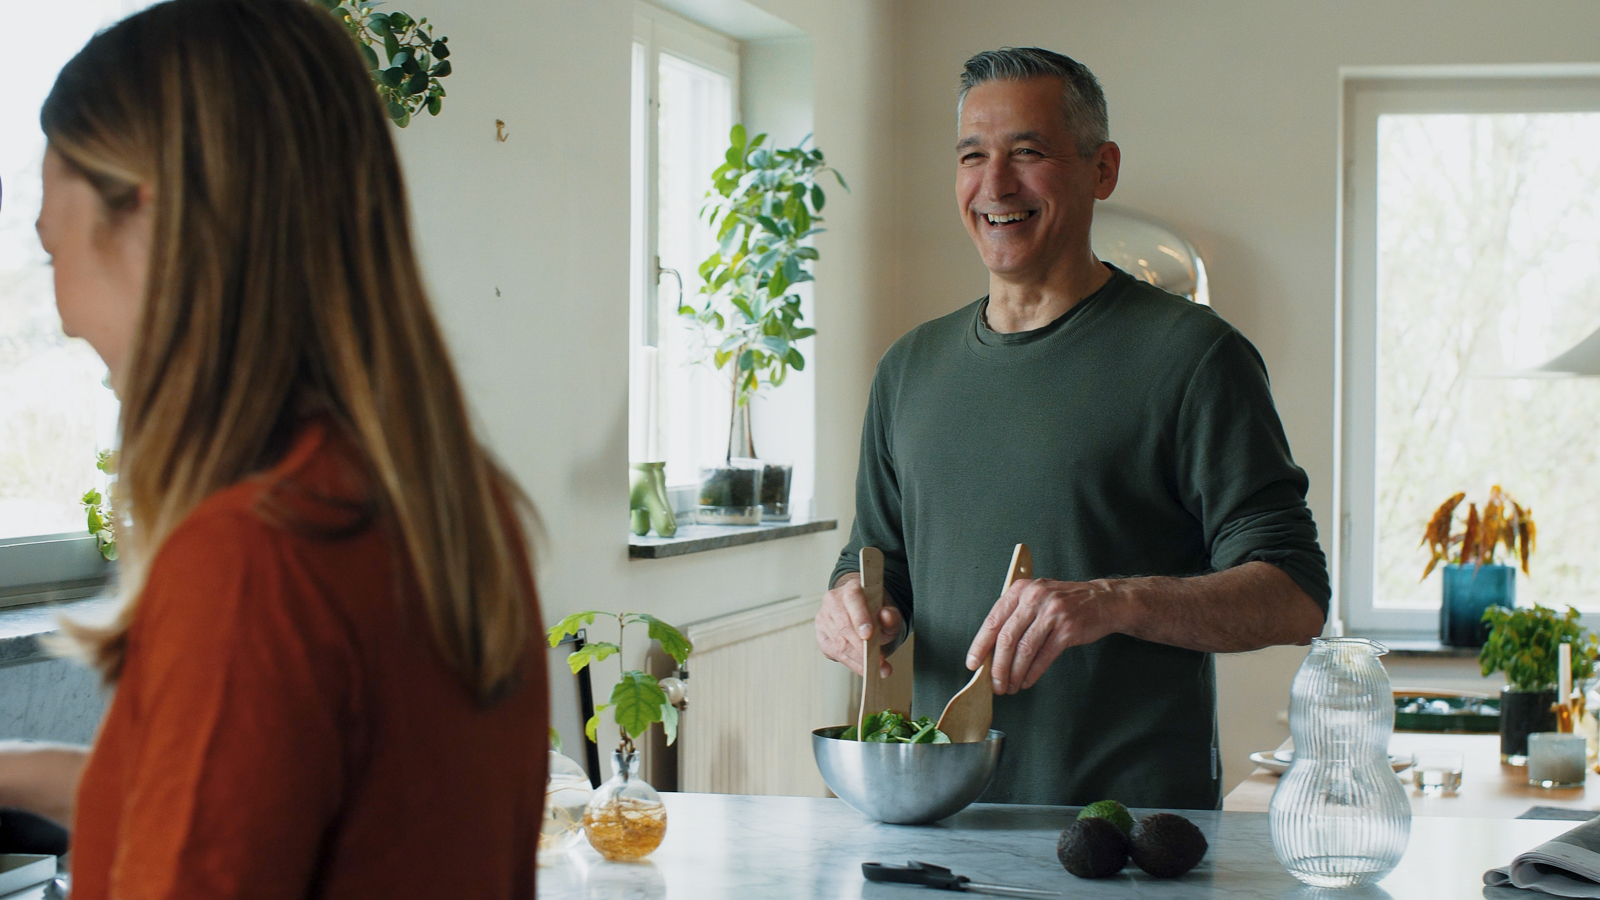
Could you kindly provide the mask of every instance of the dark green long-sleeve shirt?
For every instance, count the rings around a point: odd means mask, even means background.
[[[1259,559],[1280,566],[1326,611],[1330,593],[1326,565],[1304,497],[1309,481],[1294,463],[1271,398],[1264,365],[1252,345],[1214,312],[1114,271],[1108,284],[1043,329],[1011,334],[994,333],[981,320],[985,299],[912,330],[885,353],[873,382],[862,438],[854,529],[830,581],[858,568],[858,548],[873,545],[884,552],[886,592],[916,633],[914,709],[935,716],[969,677],[964,654],[998,595],[1015,543],[1030,545],[1035,577],[1074,581],[1123,576],[1207,574]],[[1221,804],[1213,656],[1117,634],[1064,652],[1033,688],[995,699],[995,727],[1008,735],[1003,761],[984,801],[1076,805],[1114,798],[1131,807],[1214,808]]]

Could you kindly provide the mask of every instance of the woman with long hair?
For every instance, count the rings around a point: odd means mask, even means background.
[[[125,605],[109,625],[70,625],[68,635],[117,690],[91,752],[49,747],[0,760],[0,800],[72,821],[74,899],[165,897],[532,897],[544,787],[548,712],[540,621],[525,536],[533,521],[527,498],[478,441],[413,256],[402,177],[386,118],[355,45],[328,13],[303,0],[169,0],[130,17],[93,38],[62,71],[40,115],[48,142],[39,237],[53,258],[58,306],[66,333],[86,338],[108,365],[121,405],[116,493]]]

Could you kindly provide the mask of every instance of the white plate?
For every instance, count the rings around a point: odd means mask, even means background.
[[[1279,775],[1287,771],[1293,759],[1293,750],[1280,750],[1278,751],[1260,751],[1250,754],[1251,761],[1273,773]],[[1390,766],[1397,774],[1410,766],[1412,761],[1409,756],[1390,755],[1389,760]]]

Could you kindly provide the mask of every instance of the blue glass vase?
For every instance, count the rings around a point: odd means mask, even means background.
[[[1443,593],[1440,611],[1439,641],[1445,646],[1477,648],[1485,643],[1490,627],[1481,619],[1490,605],[1513,608],[1515,604],[1515,567],[1499,564],[1443,566]]]

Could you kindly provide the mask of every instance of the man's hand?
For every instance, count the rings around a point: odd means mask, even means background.
[[[862,641],[873,636],[875,630],[879,644],[886,644],[899,637],[904,623],[898,609],[891,603],[885,603],[879,613],[875,629],[870,617],[859,574],[852,573],[842,576],[825,596],[820,610],[815,619],[817,645],[827,657],[843,664],[859,675],[863,675]],[[893,670],[885,657],[880,665],[879,678],[887,678]]]
[[[1034,686],[1066,648],[1093,643],[1113,633],[1208,653],[1244,652],[1275,645],[1308,643],[1324,628],[1325,612],[1282,570],[1268,562],[1252,561],[1220,572],[1183,578],[1147,577],[1074,583],[1044,579],[1015,581],[994,605],[968,650],[967,666],[974,670],[992,650],[991,675],[995,692],[1004,695]]]
[[[1008,694],[1032,687],[1067,647],[1092,643],[1120,629],[1114,617],[1116,594],[1112,583],[1104,580],[1085,583],[1066,582],[1043,579],[1019,579],[1013,582],[992,608],[971,645],[967,659],[968,669],[975,669],[992,650],[994,656],[990,670],[995,694]]]

